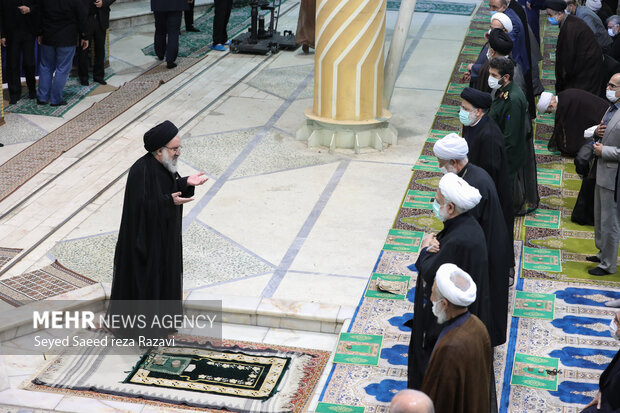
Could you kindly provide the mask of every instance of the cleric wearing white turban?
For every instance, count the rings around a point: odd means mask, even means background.
[[[489,275],[487,244],[484,232],[476,218],[468,211],[475,207],[481,200],[480,192],[454,173],[447,173],[441,178],[432,208],[435,215],[443,224],[443,230],[435,235],[427,233],[422,242],[420,252],[415,265],[418,272],[415,289],[413,326],[409,348],[408,381],[408,388],[419,388],[435,343],[441,331],[441,327],[433,315],[431,299],[431,291],[437,271],[442,264],[450,263],[456,265],[471,276],[476,284],[479,298],[469,306],[469,311],[480,318],[490,329],[491,309],[489,287]]]
[[[501,12],[497,12],[491,16],[491,21],[496,20],[500,22],[507,33],[508,33],[512,32],[513,28],[513,26],[512,22],[509,17],[505,14]]]
[[[489,335],[485,326],[479,318],[469,312],[467,307],[476,301],[476,284],[470,275],[453,263],[445,263],[438,268],[432,290],[431,298],[434,312],[443,328],[434,348],[420,389],[432,399],[437,412],[489,412],[490,395],[492,360],[492,354]]]
[[[439,183],[439,190],[444,201],[444,205],[452,203],[456,209],[456,212],[461,213],[468,211],[480,203],[481,197],[479,190],[473,187],[460,177],[453,173],[446,173],[441,179]]]
[[[436,142],[433,147],[434,156],[441,160],[451,160],[453,159],[458,160],[465,159],[469,151],[468,145],[465,139],[464,139],[455,133],[450,133]]]

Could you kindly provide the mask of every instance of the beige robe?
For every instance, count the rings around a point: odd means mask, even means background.
[[[316,0],[301,0],[299,12],[297,30],[295,40],[297,44],[305,45],[314,48],[315,46],[315,26],[316,4]]]

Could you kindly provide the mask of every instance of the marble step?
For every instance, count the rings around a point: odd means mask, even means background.
[[[221,311],[221,323],[235,324],[336,334],[349,324],[355,312],[354,307],[312,302],[306,302],[260,297],[228,296],[217,295],[197,290],[186,292],[185,309],[187,315],[208,314]],[[42,326],[34,329],[33,321],[34,311],[67,311],[88,310],[96,312],[101,311],[109,297],[111,287],[109,283],[97,283],[47,300],[39,301],[0,312],[0,343],[8,341],[43,330]]]

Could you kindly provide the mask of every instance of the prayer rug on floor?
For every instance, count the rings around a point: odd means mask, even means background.
[[[210,49],[204,47],[212,44],[212,32],[213,26],[214,8],[210,7],[207,11],[195,20],[194,25],[201,32],[183,32],[179,39],[179,57],[186,57],[192,55],[199,57],[207,53]],[[251,9],[249,1],[234,2],[227,28],[228,35],[231,39],[248,28],[251,21]],[[155,56],[154,44],[143,48],[142,51],[145,55]],[[295,26],[288,28],[279,28],[280,31],[287,29],[295,31]],[[270,17],[266,17],[267,25]],[[287,0],[281,2],[283,3]]]
[[[52,264],[37,270],[32,271],[16,276],[0,280],[0,299],[14,306],[20,306],[33,301],[38,301],[87,286],[95,283],[95,281],[74,272],[66,268],[57,261]]]
[[[22,249],[8,248],[4,248],[0,247],[0,269],[22,251]]]
[[[34,378],[23,386],[28,390],[61,392],[77,395],[191,409],[231,410],[237,412],[301,412],[310,398],[331,353],[322,351],[256,343],[222,340],[212,343],[208,338],[176,334],[174,347],[157,347],[142,355],[113,355],[104,349],[85,348],[80,355],[61,355],[51,362]]]
[[[38,105],[36,99],[28,99],[27,94],[15,104],[7,106],[5,109],[6,112],[14,113],[61,117],[81,100],[100,86],[99,83],[92,82],[87,86],[81,86],[79,79],[75,76],[70,76],[63,90],[63,98],[67,103],[67,105],[54,107],[49,105]],[[108,68],[106,71],[106,80],[114,75]]]
[[[494,349],[494,370],[499,412],[557,413],[578,413],[589,402],[597,391],[600,374],[618,351],[618,341],[611,338],[608,326],[617,309],[606,307],[605,302],[620,298],[620,275],[593,277],[586,273],[592,265],[584,257],[596,253],[593,240],[593,227],[574,224],[570,218],[581,183],[571,159],[549,150],[547,144],[553,130],[553,116],[543,115],[536,118],[534,134],[540,201],[539,209],[524,217],[516,217],[514,230],[515,284],[510,288],[507,342]],[[405,301],[369,296],[362,297],[348,331],[352,333],[383,335],[383,344],[378,366],[334,365],[319,399],[326,404],[363,407],[366,413],[388,412],[391,398],[407,385],[408,347],[411,330],[403,324],[412,318],[415,289],[411,289]],[[474,62],[485,41],[483,37],[489,26],[489,6],[483,3],[473,18],[439,109],[420,157],[412,167],[413,173],[391,231],[395,230],[438,232],[444,227],[434,216],[431,205],[441,174],[434,165],[432,148],[435,141],[451,132],[461,133],[462,126],[456,114],[460,103],[460,93],[466,85],[461,81],[467,65]],[[410,286],[415,286],[417,251],[384,247],[372,272],[411,277]],[[548,90],[553,91],[555,46],[558,30],[541,18],[544,61],[542,65],[543,83]],[[548,311],[532,311],[539,305]]]
[[[421,13],[419,12],[428,13],[441,14],[464,15],[468,16],[472,14],[477,4],[469,3],[465,3],[442,1],[433,1],[423,0],[416,2],[414,12]],[[392,10],[399,11],[401,0],[391,1],[387,1],[387,10]]]

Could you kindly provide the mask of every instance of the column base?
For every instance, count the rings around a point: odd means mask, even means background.
[[[325,146],[329,148],[330,154],[337,149],[353,149],[356,154],[362,149],[371,147],[379,151],[381,151],[390,145],[396,145],[398,131],[389,123],[388,119],[392,116],[386,110],[384,114],[385,120],[377,120],[357,122],[353,121],[350,122],[327,119],[320,119],[313,115],[311,109],[304,111],[307,118],[299,128],[296,133],[296,140],[307,140],[309,147]]]

